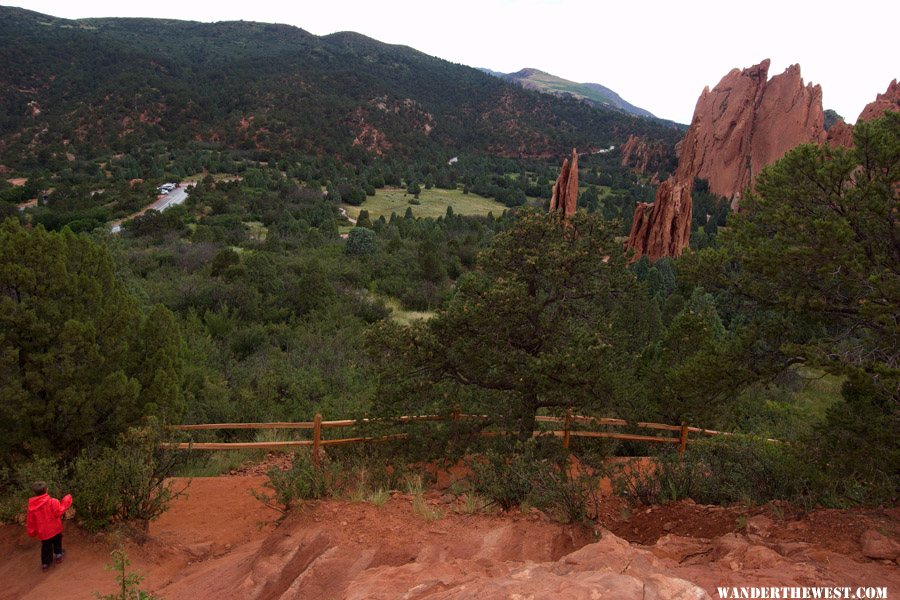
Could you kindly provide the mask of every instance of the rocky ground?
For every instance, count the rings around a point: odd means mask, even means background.
[[[168,599],[243,598],[363,599],[426,598],[631,598],[688,599],[717,598],[717,585],[885,586],[895,595],[900,589],[900,568],[897,563],[900,510],[819,510],[807,513],[784,505],[725,508],[683,502],[657,507],[630,507],[617,498],[606,499],[600,524],[590,528],[557,524],[538,511],[485,514],[472,512],[472,504],[436,489],[421,499],[394,492],[383,505],[332,499],[309,504],[275,523],[282,515],[250,495],[266,481],[259,474],[193,479],[187,492],[140,540],[125,541],[133,569],[147,576],[142,587]],[[115,536],[89,536],[68,523],[65,536],[66,560],[45,574],[39,570],[39,546],[17,526],[0,526],[0,598],[89,598],[114,591],[114,575],[104,569]]]

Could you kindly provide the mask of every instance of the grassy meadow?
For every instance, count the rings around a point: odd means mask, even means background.
[[[487,215],[490,211],[497,217],[507,208],[498,202],[470,193],[465,195],[461,190],[425,189],[420,192],[418,205],[410,204],[414,197],[402,188],[386,188],[377,190],[375,196],[368,197],[361,206],[343,205],[350,217],[357,218],[361,210],[366,209],[373,220],[383,215],[388,220],[392,212],[402,217],[410,207],[414,216],[418,218],[435,218],[445,215],[448,206],[452,206],[455,213],[463,215]]]

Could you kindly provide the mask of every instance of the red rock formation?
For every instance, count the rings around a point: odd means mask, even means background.
[[[567,217],[575,213],[578,194],[578,168],[577,164],[578,158],[577,152],[574,148],[570,159],[564,159],[560,174],[556,182],[553,187],[550,207],[550,211],[560,211]]]
[[[628,139],[621,147],[622,158],[621,165],[629,167],[642,174],[646,174],[666,156],[666,148],[662,143],[658,142],[650,144],[642,137],[633,135],[629,135]]]
[[[841,119],[839,119],[827,130],[826,143],[831,147],[841,147],[850,148],[853,144],[853,128]]]
[[[900,86],[895,78],[889,85],[885,93],[877,95],[876,100],[868,104],[859,115],[857,122],[879,118],[887,112],[900,110]],[[851,148],[853,144],[853,126],[847,124],[842,120],[838,120],[827,132],[827,142],[829,146]]]
[[[858,117],[857,121],[864,120],[869,120],[881,117],[887,112],[892,111],[900,111],[900,85],[895,78],[889,85],[884,94],[878,94],[875,101],[867,105]]]
[[[655,202],[651,204],[642,202],[637,204],[629,237],[625,245],[635,250],[635,259],[646,254],[652,261],[664,256],[680,256],[689,243],[692,212],[691,188],[693,180],[688,184],[680,183],[670,177],[658,187]]]
[[[678,145],[679,162],[675,174],[658,189],[654,205],[638,205],[626,247],[635,249],[636,257],[646,254],[652,258],[680,255],[689,242],[693,182],[695,178],[707,179],[711,193],[728,198],[735,198],[752,185],[753,179],[763,167],[779,159],[789,150],[802,143],[821,143],[825,141],[824,116],[821,101],[821,88],[817,85],[804,85],[798,65],[793,65],[767,82],[769,59],[747,69],[730,71],[711,91],[705,87],[697,103],[691,125],[685,137]]]
[[[741,194],[763,167],[779,159],[789,150],[802,143],[821,143],[825,139],[823,111],[821,101],[821,87],[811,84],[804,86],[798,65],[793,65],[767,82],[769,59],[742,71],[735,69],[725,76],[711,92],[705,88],[697,104],[691,126],[680,148],[678,172],[683,176],[691,175],[708,180],[711,193],[728,198]]]

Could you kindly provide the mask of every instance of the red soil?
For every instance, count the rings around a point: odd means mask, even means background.
[[[412,563],[443,565],[470,559],[489,565],[528,561],[548,563],[595,541],[600,530],[557,524],[538,511],[467,515],[464,500],[435,489],[425,494],[425,510],[411,496],[395,492],[384,506],[336,499],[308,503],[276,525],[281,513],[266,506],[250,494],[261,489],[266,477],[253,475],[193,479],[186,493],[150,528],[141,545],[130,538],[124,545],[132,562],[131,569],[147,576],[141,587],[167,598],[341,598],[351,580],[367,569],[398,567]],[[732,532],[747,533],[747,519],[762,514],[772,520],[764,541],[771,546],[805,541],[810,546],[797,561],[815,561],[819,553],[837,569],[835,576],[849,582],[847,573],[873,584],[900,590],[900,572],[896,564],[869,560],[861,555],[860,534],[873,528],[896,538],[900,527],[900,510],[819,510],[808,513],[786,506],[720,508],[682,502],[656,507],[629,507],[619,498],[605,498],[600,523],[616,535],[632,542],[651,545],[674,536],[717,539]],[[64,537],[65,561],[42,574],[39,564],[39,543],[27,537],[22,526],[0,525],[0,600],[19,598],[93,598],[95,592],[109,593],[115,590],[114,574],[105,570],[111,548],[125,538],[112,535],[88,535],[69,522]],[[673,567],[678,575],[709,589],[718,582],[743,582],[752,586],[756,571],[732,573],[702,557]],[[788,562],[767,571],[787,580],[795,563]],[[752,543],[763,543],[757,535],[747,535]]]

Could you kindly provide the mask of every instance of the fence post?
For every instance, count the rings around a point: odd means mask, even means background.
[[[314,416],[313,427],[313,445],[312,450],[314,467],[318,469],[320,461],[320,455],[321,427],[322,415],[318,413]]]
[[[570,443],[570,432],[572,421],[572,413],[571,409],[566,411],[564,426],[563,447],[568,450]]]
[[[681,426],[679,444],[679,454],[683,455],[685,451],[687,443],[688,437],[688,424],[683,422]]]

